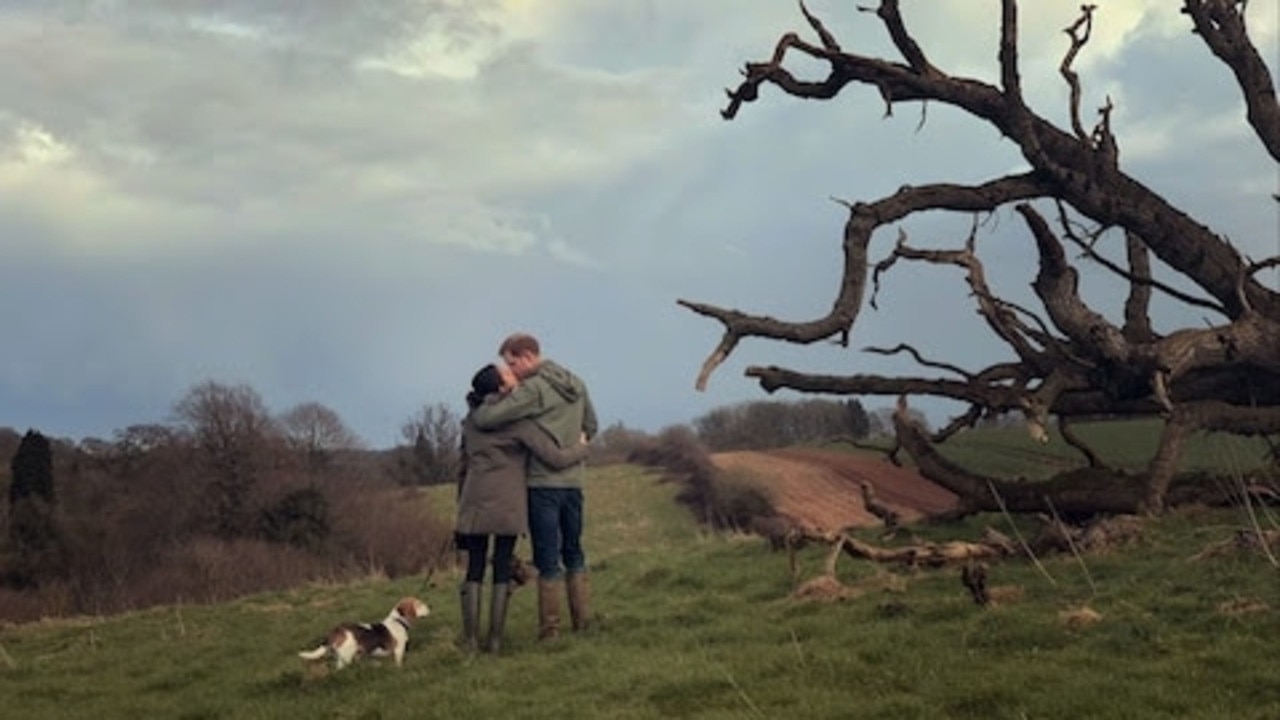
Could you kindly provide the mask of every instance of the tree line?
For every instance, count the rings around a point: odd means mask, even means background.
[[[47,437],[37,430],[0,429],[0,456],[10,459],[0,474],[8,490],[0,520],[0,618],[19,620],[48,615],[113,612],[177,601],[209,601],[316,580],[340,580],[375,573],[393,577],[422,571],[441,561],[452,533],[446,522],[431,513],[414,489],[419,471],[399,452],[370,452],[333,410],[309,401],[274,415],[250,386],[205,382],[194,386],[174,405],[171,422],[127,426],[108,440],[88,438],[78,442]]]
[[[316,580],[340,580],[371,573],[397,576],[426,571],[449,558],[450,527],[423,502],[417,487],[457,481],[461,415],[445,403],[425,404],[402,424],[400,442],[386,450],[370,450],[332,408],[310,401],[273,414],[253,387],[208,381],[193,386],[174,405],[169,422],[129,425],[108,439],[90,438],[74,441],[0,427],[0,480],[7,486],[0,523],[0,619],[21,620],[47,615],[114,612],[176,601],[209,601]],[[754,402],[713,410],[682,428],[712,450],[763,448],[859,437],[884,429],[882,416],[865,412],[857,401],[806,400],[801,402]],[[593,444],[591,463],[625,462],[653,436],[618,423],[605,429]]]

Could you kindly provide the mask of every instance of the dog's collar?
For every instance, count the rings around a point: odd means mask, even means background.
[[[391,619],[400,624],[407,631],[409,630],[410,624],[408,620],[397,614]]]

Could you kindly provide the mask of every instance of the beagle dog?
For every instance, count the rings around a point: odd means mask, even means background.
[[[333,656],[335,669],[341,669],[354,661],[358,656],[365,655],[373,657],[393,657],[397,666],[402,664],[408,640],[408,629],[413,620],[427,616],[430,611],[425,602],[413,597],[406,597],[398,602],[383,621],[371,624],[359,623],[343,623],[333,628],[322,643],[315,648],[297,653],[304,660],[319,660],[329,655]]]

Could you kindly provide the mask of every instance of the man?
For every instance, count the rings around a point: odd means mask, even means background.
[[[538,577],[539,639],[553,638],[559,634],[561,601],[560,582],[562,576],[568,596],[572,626],[575,631],[586,628],[590,620],[590,597],[585,555],[581,543],[583,520],[583,482],[585,471],[581,463],[559,470],[532,456],[527,471],[530,534]],[[470,417],[479,430],[493,430],[520,419],[530,419],[553,438],[560,448],[568,448],[594,437],[598,429],[597,418],[584,382],[569,370],[551,360],[542,358],[538,341],[531,335],[519,332],[507,338],[498,349],[502,359],[520,380],[516,388],[496,400],[481,404]]]

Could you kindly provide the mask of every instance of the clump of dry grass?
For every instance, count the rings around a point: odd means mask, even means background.
[[[1092,626],[1102,621],[1103,616],[1098,612],[1086,605],[1080,607],[1067,609],[1059,612],[1058,617],[1062,624],[1071,629],[1080,629]]]

